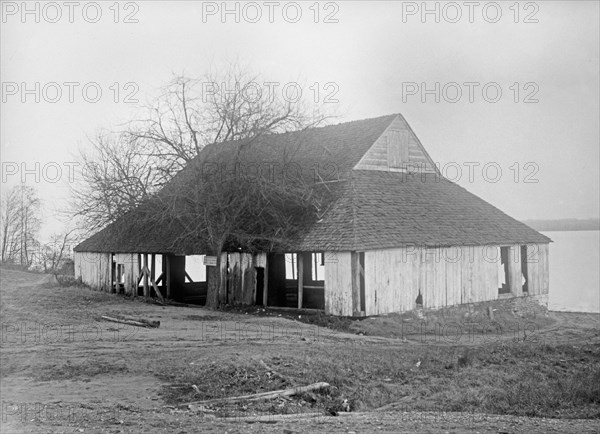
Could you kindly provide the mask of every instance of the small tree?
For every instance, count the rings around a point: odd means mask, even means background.
[[[44,272],[50,272],[56,274],[70,255],[68,249],[69,251],[70,244],[73,240],[73,229],[60,234],[53,234],[50,238],[49,242],[45,244],[41,247],[41,265],[43,266]]]

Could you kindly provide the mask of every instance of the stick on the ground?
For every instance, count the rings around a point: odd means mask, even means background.
[[[274,422],[293,419],[312,418],[319,418],[324,416],[323,412],[311,412],[309,413],[285,414],[278,414],[258,416],[244,416],[226,417],[218,418],[219,421],[228,422],[236,422],[243,421],[248,423],[259,422]]]
[[[197,401],[181,404],[181,406],[192,405],[206,405],[218,403],[229,403],[247,400],[248,401],[264,400],[295,395],[300,393],[313,391],[329,387],[329,384],[324,382],[320,382],[309,385],[297,387],[289,389],[279,390],[248,395],[232,397],[211,399],[202,401]]]
[[[108,321],[119,323],[126,324],[134,326],[149,328],[157,328],[161,325],[159,321],[151,321],[147,320],[141,321],[126,319],[120,319],[107,316],[103,315],[101,318]]]

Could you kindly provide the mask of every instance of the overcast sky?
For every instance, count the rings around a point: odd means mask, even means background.
[[[515,218],[586,218],[599,216],[599,5],[598,1],[540,2],[481,2],[471,10],[465,3],[427,2],[430,13],[422,15],[422,2],[321,2],[264,4],[227,2],[227,7],[240,13],[221,15],[222,2],[139,2],[119,3],[76,2],[72,9],[62,3],[26,3],[31,13],[23,14],[21,2],[2,2],[1,59],[2,100],[1,133],[3,188],[20,181],[21,174],[9,174],[17,164],[33,169],[39,161],[41,177],[37,184],[33,174],[27,175],[27,182],[37,186],[49,219],[43,233],[61,229],[52,213],[65,205],[68,194],[67,168],[79,146],[87,146],[87,138],[102,128],[114,128],[133,117],[140,104],[155,96],[158,88],[177,74],[200,76],[211,66],[238,59],[270,81],[282,83],[297,82],[313,97],[309,87],[319,83],[321,101],[326,96],[338,101],[329,103],[341,122],[401,112],[444,174]],[[63,168],[62,180],[52,183],[54,175],[52,162]],[[57,103],[56,86],[47,83],[57,83],[63,94]],[[103,92],[98,102],[93,102],[97,88]],[[141,103],[125,103],[126,96]],[[73,91],[73,102],[69,101],[69,85]],[[468,165],[474,168],[471,180]]]

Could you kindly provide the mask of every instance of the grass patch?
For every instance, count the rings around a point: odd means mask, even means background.
[[[402,410],[458,411],[545,417],[576,418],[600,418],[600,344],[588,344],[577,347],[569,345],[554,346],[522,344],[513,342],[473,347],[455,346],[400,346],[395,348],[369,347],[360,345],[328,346],[313,345],[285,354],[273,355],[264,362],[300,386],[321,381],[328,382],[332,387],[324,393],[295,397],[290,401],[240,403],[235,409],[224,405],[215,409],[229,415],[236,411],[276,413],[297,411],[299,407],[329,410],[339,410],[343,401],[347,399],[352,411],[369,410],[402,400]],[[165,388],[164,396],[172,404],[207,399],[235,396],[285,388],[291,385],[271,376],[253,359],[242,358],[225,363],[200,364],[185,368],[165,379],[181,386]],[[190,386],[196,384],[202,395],[196,394]]]

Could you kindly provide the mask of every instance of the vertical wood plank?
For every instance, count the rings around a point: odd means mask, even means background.
[[[143,286],[144,296],[145,298],[149,298],[149,291],[148,272],[147,274],[148,266],[148,254],[143,254]]]
[[[520,254],[520,245],[512,245],[508,250],[509,280],[509,285],[511,293],[515,296],[522,296],[522,276]]]
[[[304,256],[301,252],[296,255],[297,259],[298,271],[298,308],[301,309],[303,305],[303,293],[304,271]]]
[[[151,271],[150,277],[151,281],[155,282],[156,277],[155,276],[156,270],[156,266],[155,262],[156,262],[155,254],[153,253],[151,256],[151,267],[150,271]]]
[[[172,283],[171,262],[171,255],[165,255],[166,259],[166,281],[167,299],[171,299],[172,295]]]
[[[359,269],[358,252],[351,252],[351,262],[352,284],[352,296],[353,316],[359,316],[361,311],[360,306],[360,278]]]

